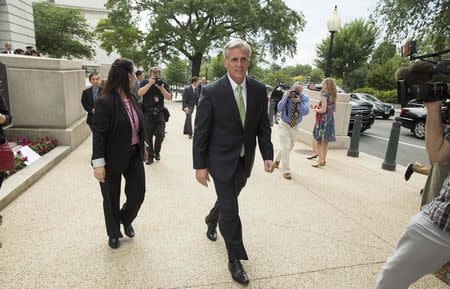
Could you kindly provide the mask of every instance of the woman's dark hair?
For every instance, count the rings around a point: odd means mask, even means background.
[[[109,72],[106,84],[101,93],[101,95],[116,94],[120,91],[123,91],[128,98],[131,94],[130,89],[130,82],[128,74],[133,73],[133,68],[134,66],[132,61],[124,58],[120,58],[115,60],[112,65]]]

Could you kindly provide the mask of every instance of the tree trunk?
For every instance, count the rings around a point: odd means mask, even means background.
[[[196,53],[192,59],[192,67],[191,76],[195,76],[199,77],[200,73],[200,70],[202,62],[203,55],[200,53]]]

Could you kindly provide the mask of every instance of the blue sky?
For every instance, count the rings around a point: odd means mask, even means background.
[[[329,33],[327,29],[327,22],[336,4],[338,7],[338,13],[342,20],[342,24],[347,23],[357,18],[368,19],[369,15],[374,10],[377,0],[344,0],[338,1],[334,0],[317,0],[313,1],[291,0],[285,0],[286,5],[290,8],[302,12],[307,23],[303,31],[297,34],[297,53],[294,57],[286,60],[282,65],[308,64],[313,65],[316,56],[315,49],[316,45],[326,38]]]

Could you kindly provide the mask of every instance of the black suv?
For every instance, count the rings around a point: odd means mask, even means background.
[[[351,98],[349,102],[352,106],[352,108],[351,112],[349,125],[348,132],[349,136],[352,133],[353,129],[353,127],[356,117],[358,114],[362,116],[362,119],[361,132],[363,132],[370,128],[374,122],[375,118],[375,116],[372,104],[368,102],[356,100]]]

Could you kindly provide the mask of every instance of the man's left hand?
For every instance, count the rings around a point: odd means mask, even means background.
[[[273,162],[272,160],[264,160],[264,168],[265,172],[271,173],[274,171],[270,169],[272,168],[271,167]]]

